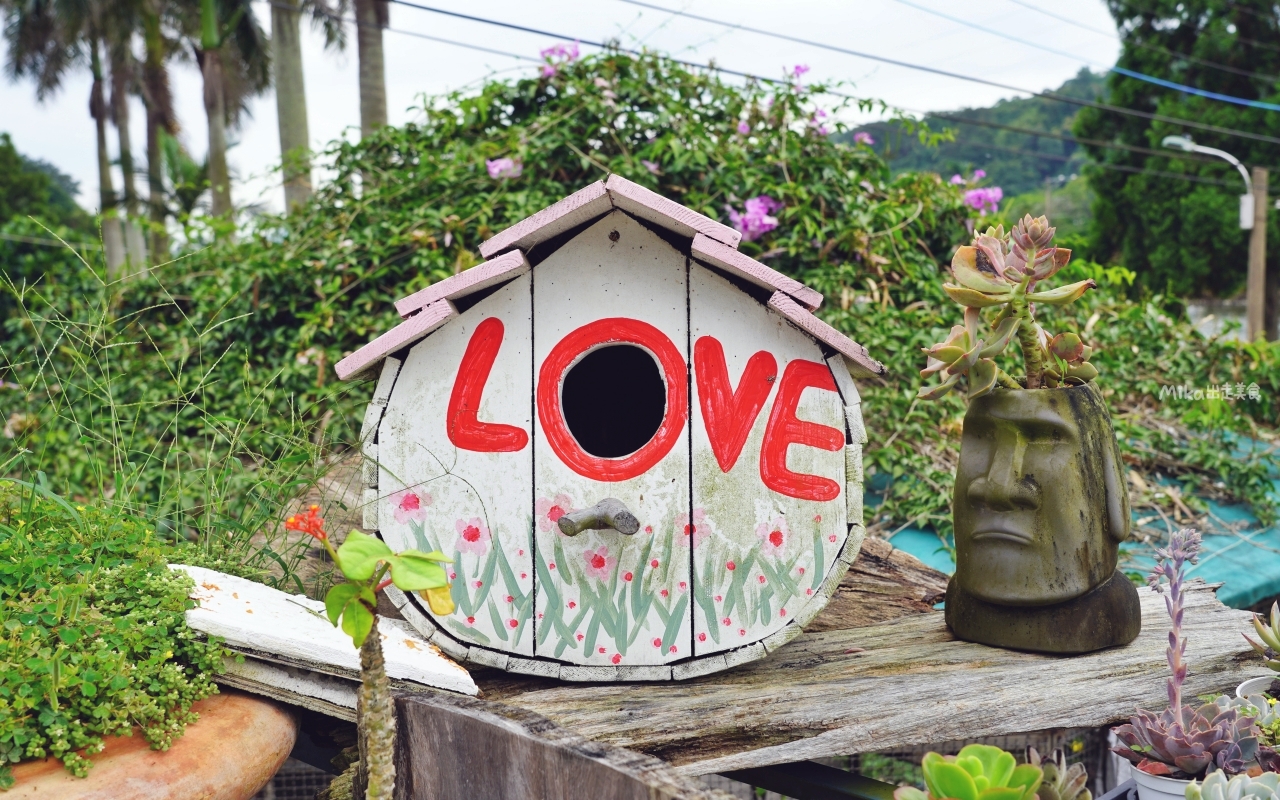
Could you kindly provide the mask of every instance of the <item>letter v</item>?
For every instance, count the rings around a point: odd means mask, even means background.
[[[736,392],[732,390],[722,344],[712,336],[703,336],[695,342],[694,353],[695,371],[700,407],[711,448],[722,471],[728,473],[737,461],[753,426],[772,390],[777,368],[775,357],[767,351],[759,351],[749,359]]]
[[[521,450],[529,443],[528,433],[517,426],[480,422],[477,416],[483,392],[504,337],[504,327],[500,319],[491,317],[482,321],[476,328],[463,355],[452,391],[447,411],[447,431],[450,441],[460,449],[478,452],[513,452]]]

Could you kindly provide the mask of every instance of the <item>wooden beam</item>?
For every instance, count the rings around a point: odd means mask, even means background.
[[[656,755],[678,765],[689,775],[941,742],[1056,728],[1101,726],[1127,718],[1138,706],[1159,709],[1165,706],[1167,619],[1163,598],[1142,587],[1143,631],[1131,645],[1082,656],[1059,657],[1010,651],[954,640],[940,613],[932,611],[858,629],[808,632],[763,660],[718,674],[673,684],[637,686],[573,686],[550,681],[531,682],[522,690],[479,682],[488,696],[539,713],[591,739]],[[1232,691],[1241,680],[1267,671],[1242,638],[1251,615],[1224,607],[1202,581],[1189,587],[1184,628],[1189,642],[1187,695]]]
[[[588,740],[532,712],[470,698],[431,692],[397,697],[398,717],[396,800],[424,797],[500,797],[506,800],[576,800],[580,798],[609,798],[613,800],[654,800],[665,798],[695,800],[731,800],[731,795],[709,788],[695,778],[685,777],[657,758]]]

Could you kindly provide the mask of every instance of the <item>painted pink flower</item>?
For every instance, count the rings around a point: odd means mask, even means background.
[[[466,625],[469,627],[473,626],[475,622],[475,616],[467,616],[466,619]]]
[[[519,624],[517,620],[511,618],[508,622],[508,626],[513,629],[517,628]]]
[[[727,570],[732,571],[736,569],[736,564],[733,560],[728,560],[726,565]]]
[[[658,559],[655,559],[651,560],[650,565],[653,568],[658,568],[659,564],[660,563]]]
[[[673,654],[677,652],[677,646],[673,644],[669,646],[668,652]]]
[[[585,637],[584,636],[584,635],[580,632],[576,634],[576,638],[579,642],[583,641]]]
[[[459,551],[473,553],[477,555],[482,555],[487,551],[491,536],[490,531],[478,517],[467,520],[458,519],[454,524],[458,534],[456,547]]]
[[[626,572],[623,577],[625,582],[631,582],[634,576],[632,572]]]
[[[428,493],[406,489],[392,494],[389,499],[393,506],[393,516],[397,523],[404,524],[411,522],[424,522],[427,515],[427,507],[433,504],[433,497]]]
[[[659,638],[654,638],[652,643],[655,648],[660,648],[662,644],[662,640]]]
[[[874,144],[875,142],[874,138],[868,133],[864,131],[856,132],[853,138],[854,143],[869,146]]]
[[[598,653],[602,654],[606,653],[606,648],[602,646],[598,648]]]
[[[609,556],[607,546],[602,545],[595,551],[588,550],[583,554],[586,565],[586,571],[587,575],[601,581],[607,580],[611,571],[617,563],[617,558]]]
[[[780,612],[780,617],[786,617],[787,613],[786,608],[781,608],[779,614]]]
[[[491,179],[512,179],[520,177],[522,173],[523,167],[521,162],[508,157],[504,157],[491,160],[486,160],[486,165],[488,173]]]
[[[573,510],[571,498],[564,494],[558,494],[553,498],[540,498],[536,501],[535,508],[539,529],[545,532],[551,531],[561,517],[566,513]]]
[[[691,545],[696,548],[711,534],[710,524],[706,522],[704,508],[693,508],[692,523],[687,513],[682,513],[676,517],[675,522],[676,544],[687,547]]]
[[[665,588],[660,590],[660,596],[663,598],[667,598],[669,595],[669,591]]]
[[[782,552],[790,538],[790,534],[785,518],[778,516],[771,522],[763,522],[757,525],[756,530],[757,535],[761,542],[765,553],[776,556]]]
[[[837,541],[837,536],[834,534],[832,534],[828,536],[829,542],[834,543]]]
[[[705,642],[707,638],[707,634],[705,633],[699,633],[698,636],[698,640],[701,642]]]
[[[620,654],[615,653],[611,658],[611,662],[616,665],[621,662],[622,658]],[[603,647],[602,650],[603,652]]]
[[[741,233],[744,240],[753,241],[778,227],[778,221],[774,214],[783,208],[783,204],[766,195],[760,195],[745,201],[745,211],[740,212],[730,207],[727,212],[732,226]]]

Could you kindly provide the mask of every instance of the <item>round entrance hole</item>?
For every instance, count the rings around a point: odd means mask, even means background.
[[[657,362],[646,350],[632,345],[611,345],[592,351],[571,368],[564,377],[561,395],[563,414],[567,427],[582,449],[593,456],[604,458],[619,458],[637,451],[651,440],[660,427],[666,412],[666,388]]]

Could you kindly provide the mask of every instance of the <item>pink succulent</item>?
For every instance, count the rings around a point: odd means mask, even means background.
[[[456,519],[455,525],[458,535],[456,547],[459,551],[472,553],[478,555],[483,555],[487,550],[491,537],[490,531],[479,518],[473,518],[469,520]]]
[[[389,499],[393,505],[393,515],[397,523],[404,524],[411,522],[424,522],[427,515],[426,508],[434,502],[432,496],[428,493],[406,489],[392,494]]]
[[[616,557],[609,556],[607,546],[602,545],[596,551],[588,550],[583,554],[586,565],[586,571],[587,575],[601,581],[608,580],[610,573],[617,563]]]
[[[546,532],[551,531],[561,517],[566,513],[573,510],[571,498],[564,494],[558,494],[553,498],[540,498],[536,501],[535,508],[539,530]]]

